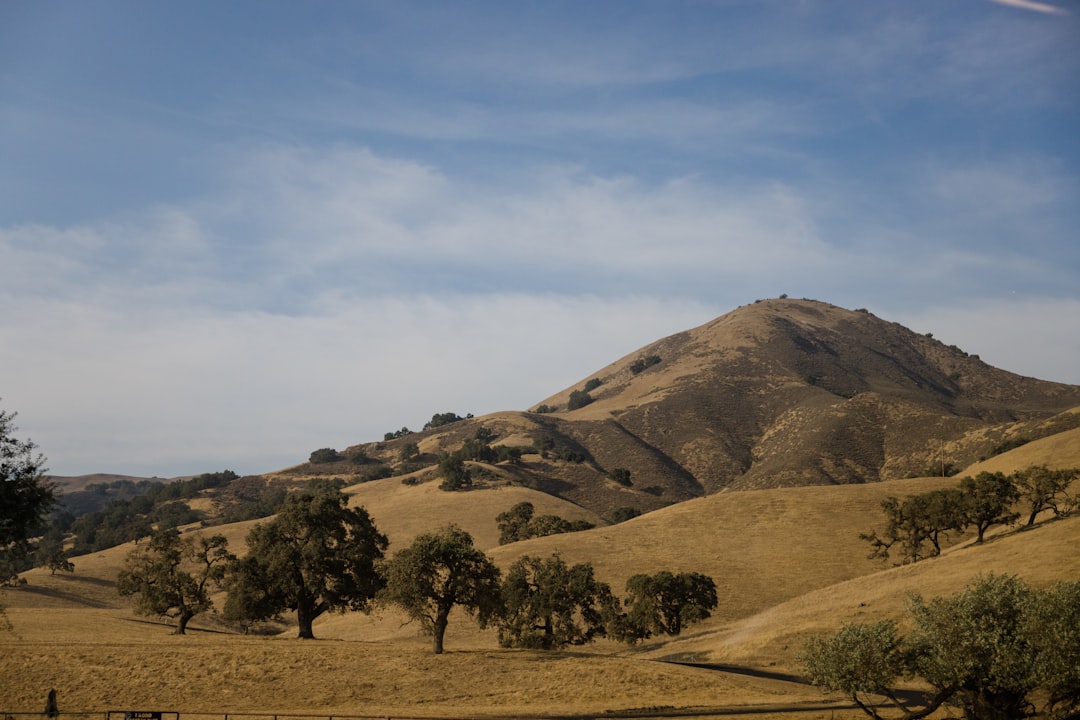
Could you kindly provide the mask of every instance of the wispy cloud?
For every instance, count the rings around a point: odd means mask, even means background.
[[[1046,14],[1057,14],[1061,15],[1068,14],[1068,11],[1064,8],[1032,0],[989,0],[998,4]]]

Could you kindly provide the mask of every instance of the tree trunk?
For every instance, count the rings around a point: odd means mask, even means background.
[[[317,614],[314,610],[302,602],[297,608],[297,616],[299,628],[298,637],[302,639],[314,639],[312,624]]]
[[[444,646],[444,637],[448,622],[448,614],[440,611],[437,615],[433,627],[433,653],[442,655]]]
[[[187,624],[194,615],[194,613],[189,613],[185,612],[180,614],[178,617],[178,625],[175,634],[181,635],[185,635]]]

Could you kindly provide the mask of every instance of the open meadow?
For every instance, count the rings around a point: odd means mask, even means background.
[[[452,616],[443,656],[434,655],[419,628],[392,610],[322,616],[315,624],[316,640],[297,640],[293,622],[282,623],[277,634],[241,635],[224,625],[214,612],[196,616],[186,636],[172,635],[169,625],[134,615],[128,602],[115,593],[115,577],[131,544],[76,558],[72,575],[37,569],[24,574],[25,584],[2,592],[9,628],[0,633],[0,711],[39,713],[49,688],[57,688],[62,710],[156,709],[195,713],[252,713],[452,717],[634,714],[641,716],[746,714],[837,718],[861,716],[844,699],[783,677],[800,672],[797,656],[807,636],[833,631],[846,621],[902,617],[906,594],[918,591],[929,597],[955,592],[980,573],[1013,573],[1038,586],[1080,578],[1080,516],[1043,520],[1034,529],[997,528],[982,546],[960,537],[939,557],[900,567],[866,557],[868,548],[857,536],[881,523],[880,499],[954,485],[957,478],[922,478],[866,484],[725,492],[671,506],[617,525],[498,546],[494,515],[527,498],[545,511],[570,515],[569,504],[520,487],[498,487],[461,493],[438,492],[434,482],[408,486],[393,478],[350,487],[351,503],[365,506],[392,540],[391,553],[418,532],[454,522],[469,530],[503,569],[520,556],[558,554],[568,562],[593,562],[598,577],[620,594],[630,574],[663,570],[703,572],[716,580],[721,603],[711,619],[687,629],[679,638],[652,639],[635,647],[604,641],[561,652],[500,649],[493,631],[480,629],[462,613]],[[1072,467],[1080,456],[1080,431],[1073,430],[1029,444],[992,460],[994,470],[1010,471],[1038,463]],[[215,528],[238,550],[255,521]],[[724,672],[672,663],[668,660],[737,666],[750,674]]]

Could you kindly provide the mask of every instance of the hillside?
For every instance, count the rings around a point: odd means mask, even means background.
[[[531,412],[499,412],[380,442],[355,445],[344,453],[399,467],[402,447],[415,442],[422,462],[433,464],[441,453],[455,451],[482,427],[496,436],[494,444],[529,448],[518,465],[504,468],[503,479],[563,498],[607,518],[619,506],[650,510],[723,490],[874,482],[931,474],[967,466],[988,456],[1010,439],[1038,439],[1080,425],[1080,413],[1064,412],[1080,406],[1080,387],[1024,377],[987,365],[976,356],[863,311],[853,311],[810,300],[775,299],[741,307],[702,326],[657,341],[618,360],[537,404]],[[303,475],[354,473],[357,467],[344,460],[326,465],[303,464],[286,472]],[[630,470],[629,484],[611,479],[615,469]],[[571,396],[592,401],[570,411]]]
[[[981,547],[959,537],[940,558],[897,568],[866,559],[866,545],[856,536],[880,522],[879,499],[954,484],[955,478],[912,478],[874,483],[722,492],[665,508],[617,525],[495,547],[494,513],[526,498],[544,512],[571,514],[575,507],[539,492],[504,484],[462,493],[442,493],[433,482],[409,484],[391,478],[347,487],[352,503],[365,505],[396,547],[417,532],[453,521],[468,528],[504,569],[518,557],[558,552],[567,562],[591,562],[618,593],[630,574],[665,569],[705,572],[716,579],[722,602],[713,617],[675,639],[659,639],[635,648],[603,641],[568,653],[498,650],[493,634],[456,615],[451,623],[446,656],[433,656],[417,629],[389,610],[372,617],[352,613],[325,616],[316,623],[317,643],[290,640],[296,629],[287,622],[280,637],[247,637],[231,634],[210,615],[198,616],[188,637],[169,636],[167,627],[132,615],[128,602],[115,595],[115,576],[131,544],[76,558],[76,574],[25,573],[26,585],[3,592],[13,631],[0,633],[0,673],[5,679],[5,710],[37,711],[42,687],[59,687],[66,709],[113,707],[117,698],[139,706],[211,712],[277,711],[439,716],[527,714],[545,712],[611,714],[615,709],[652,708],[656,714],[706,707],[726,714],[739,705],[759,715],[762,708],[800,708],[809,717],[820,717],[837,706],[815,689],[792,682],[655,663],[656,658],[734,664],[777,672],[797,670],[796,655],[809,634],[834,631],[845,620],[900,616],[907,592],[918,591],[930,596],[955,592],[981,571],[1016,573],[1038,585],[1080,577],[1080,516],[1041,523],[1031,530],[1000,529]],[[1005,473],[1037,463],[1069,468],[1080,455],[1080,428],[1031,442],[988,460]],[[210,528],[226,535],[237,552],[255,521]]]

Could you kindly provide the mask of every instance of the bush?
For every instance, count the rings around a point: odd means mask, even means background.
[[[413,434],[413,431],[409,430],[405,425],[400,430],[384,433],[384,441],[388,441],[401,438]]]
[[[558,409],[554,406],[550,406],[546,404],[540,404],[534,411],[535,413],[540,414],[554,413]]]
[[[613,523],[617,524],[639,516],[642,514],[641,510],[631,507],[619,507],[612,514],[612,519]]]
[[[568,410],[575,410],[585,406],[593,402],[593,399],[588,392],[581,390],[575,390],[571,392],[568,403]]]
[[[608,478],[624,486],[631,486],[631,471],[626,468],[615,468],[607,474]]]
[[[442,457],[439,463],[439,470],[444,480],[440,483],[440,489],[447,491],[458,491],[472,486],[471,472],[465,467],[463,458],[456,453]]]
[[[592,378],[586,382],[584,388],[585,392],[589,392],[601,386],[602,382],[599,378]]]
[[[661,362],[660,356],[654,354],[635,360],[630,367],[631,372],[636,375],[650,367]]]
[[[310,464],[323,464],[335,462],[342,459],[341,455],[334,448],[322,448],[311,452],[309,459]]]
[[[424,425],[424,430],[432,429],[461,421],[465,419],[470,419],[474,416],[471,413],[466,415],[464,418],[452,412],[435,413],[430,421]]]

